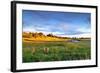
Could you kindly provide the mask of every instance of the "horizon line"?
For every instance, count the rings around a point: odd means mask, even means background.
[[[43,35],[44,35],[48,36],[46,35],[51,34],[55,36],[62,37],[66,37],[75,38],[78,37],[76,38],[91,38],[91,36],[87,36],[87,37],[86,36],[82,36],[72,35],[66,35],[56,34],[50,33],[44,34],[46,33],[41,32],[37,32],[29,31],[24,31],[21,33],[25,33],[23,32],[28,33],[43,33]]]

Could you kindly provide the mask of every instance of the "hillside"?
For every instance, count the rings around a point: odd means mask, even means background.
[[[75,40],[79,40],[77,41],[82,40],[90,40],[90,38],[86,38],[82,37],[81,38],[73,37],[74,38],[68,37],[62,37],[51,34],[44,35],[42,32],[34,32],[36,33],[32,32],[23,32],[22,37],[24,38],[22,38],[24,42],[28,42],[39,41],[67,41],[71,40],[69,41]]]
[[[68,40],[68,37],[62,37],[56,36],[52,34],[49,34],[45,35],[42,33],[41,32],[39,33],[35,32],[37,33],[29,32],[30,33],[23,32],[23,40],[24,42],[37,41],[61,41]]]

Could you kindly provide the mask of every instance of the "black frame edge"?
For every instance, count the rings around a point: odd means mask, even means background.
[[[98,7],[97,6],[85,5],[81,5],[67,4],[52,3],[37,2],[25,1],[11,1],[11,71],[14,72],[19,72],[34,71],[39,71],[50,70],[65,69],[70,69],[83,68],[98,67]],[[16,5],[17,3],[22,4],[34,4],[45,5],[60,6],[67,6],[71,7],[69,6],[75,7],[73,6],[78,7],[93,8],[97,9],[96,10],[96,64],[94,65],[78,66],[68,67],[60,67],[48,68],[34,69],[29,69],[17,70],[16,67],[16,27],[17,29],[16,24]]]
[[[98,67],[98,6],[94,7],[96,8],[96,67]]]
[[[89,65],[87,66],[77,66],[73,67],[75,66],[71,67],[60,67],[48,68],[35,69],[26,69],[20,70],[16,70],[16,72],[22,72],[35,71],[42,71],[51,70],[55,70],[68,69],[75,69],[86,68],[90,68],[97,67],[97,65]]]
[[[11,1],[11,71],[14,72],[16,71],[16,3],[13,1]]]
[[[89,5],[85,5],[73,4],[68,4],[56,3],[43,2],[38,2],[26,1],[11,1],[13,2],[21,4],[35,4],[42,5],[46,5],[59,6],[74,6],[72,7],[76,6],[74,7],[79,7],[92,8],[96,8],[98,6]]]

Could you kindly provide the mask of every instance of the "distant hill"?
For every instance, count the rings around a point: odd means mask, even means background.
[[[75,38],[66,37],[62,37],[51,34],[48,34],[46,35],[41,32],[23,32],[22,36],[23,38],[24,43],[25,42],[38,41],[62,41],[73,40],[71,39],[76,40],[84,40],[85,39],[86,40],[91,38],[85,38],[81,37],[83,38],[79,38],[73,37]]]
[[[30,32],[23,32],[22,38],[23,36],[23,41],[63,41],[69,39],[68,37],[62,37],[56,36],[52,34],[50,34],[44,35],[43,33],[39,32],[40,33],[34,32],[36,33]]]

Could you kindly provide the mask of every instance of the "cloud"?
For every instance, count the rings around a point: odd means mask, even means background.
[[[84,37],[89,37],[90,39],[91,35],[90,33],[83,33],[85,34],[81,34],[71,35],[60,34],[62,35],[59,34],[58,36],[67,37],[79,37],[77,38]]]
[[[83,32],[86,33],[90,33],[91,31],[91,29],[90,28],[80,27],[82,28],[78,28],[77,31]]]
[[[55,35],[61,36],[65,36],[76,37],[83,37],[81,36],[86,37],[90,37],[90,28],[83,27],[77,26],[73,26],[71,23],[70,25],[66,23],[61,23],[63,24],[58,24],[58,26],[56,25],[52,26],[54,25],[41,25],[39,24],[35,25],[37,24],[26,27],[23,28],[23,31],[30,32],[41,32],[47,35],[47,34],[51,33]]]
[[[72,37],[91,37],[91,34],[89,33],[84,33],[84,34],[72,35],[67,35],[65,36]]]
[[[89,13],[82,13],[66,12],[61,12],[45,11],[37,11],[27,10],[23,10],[23,31],[30,32],[43,32],[41,33],[47,34],[51,33],[55,35],[66,36],[89,36],[91,32],[91,28],[89,22],[92,21],[88,18],[91,16],[90,15]],[[89,19],[88,22],[87,19]]]

